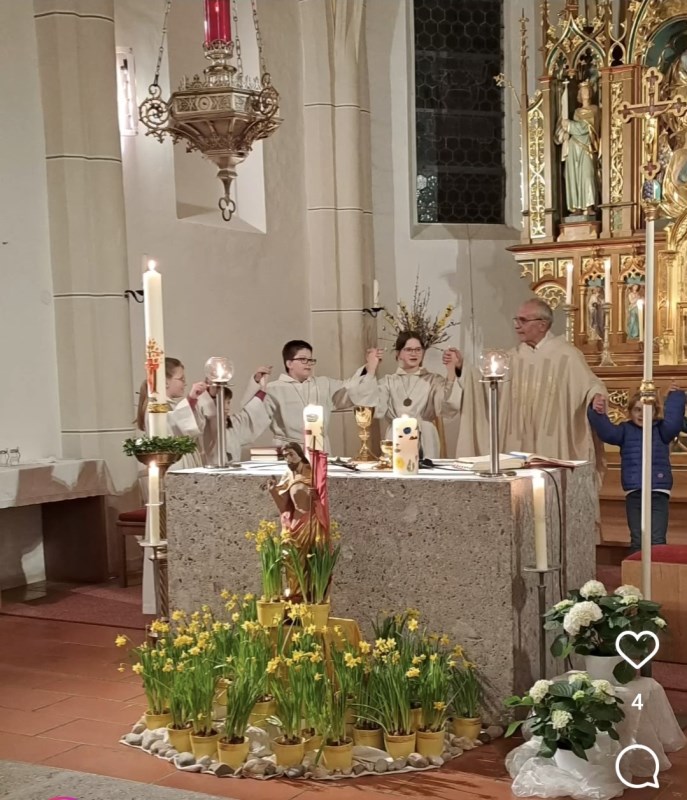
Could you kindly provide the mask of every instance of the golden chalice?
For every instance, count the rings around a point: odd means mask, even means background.
[[[366,462],[377,461],[377,459],[370,450],[368,446],[370,435],[369,430],[372,423],[374,408],[361,406],[355,406],[354,411],[356,423],[359,429],[359,437],[361,440],[361,446],[358,454],[354,460],[358,462]]]

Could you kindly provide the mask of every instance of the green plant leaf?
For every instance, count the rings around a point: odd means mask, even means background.
[[[505,737],[509,737],[513,735],[525,721],[521,720],[519,721],[514,721],[510,723],[505,733]]]
[[[636,669],[625,661],[621,661],[613,670],[613,675],[620,684],[626,684],[632,681],[636,675]]]

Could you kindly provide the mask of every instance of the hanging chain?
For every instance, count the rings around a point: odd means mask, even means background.
[[[253,20],[258,48],[261,77],[267,73],[266,65],[264,57],[263,44],[259,24],[256,0],[251,0],[252,12]]]
[[[237,66],[237,76],[241,81],[243,77],[243,69],[240,38],[238,31],[238,23],[237,0],[232,0],[233,30],[233,36],[235,47]]]
[[[157,61],[153,85],[158,86],[158,84],[162,61],[164,53],[164,46],[167,33],[168,16],[169,16],[172,0],[166,0],[163,22],[161,42],[160,44]]]

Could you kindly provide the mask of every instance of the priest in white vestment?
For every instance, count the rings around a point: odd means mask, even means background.
[[[542,300],[535,298],[524,303],[518,311],[513,323],[521,344],[510,351],[510,371],[500,387],[500,452],[518,451],[567,460],[583,460],[595,463],[600,477],[604,467],[603,446],[593,435],[587,419],[587,409],[590,403],[598,410],[603,411],[607,391],[603,383],[588,366],[582,353],[562,336],[554,336],[550,330],[553,319],[552,308]],[[457,452],[459,457],[489,454],[487,394],[486,384],[479,383],[480,374],[473,368],[463,372],[463,402]]]
[[[329,453],[329,441],[327,436],[332,410],[344,410],[357,405],[375,407],[378,403],[378,389],[375,374],[383,354],[382,350],[375,348],[368,350],[365,365],[356,371],[353,376],[345,380],[313,375],[316,362],[310,343],[300,340],[293,340],[283,345],[282,354],[285,371],[278,379],[267,384],[265,406],[275,446],[283,446],[290,442],[302,442],[304,437],[303,411],[307,405],[323,406],[325,439],[324,448]],[[259,377],[259,372],[254,378],[251,392],[255,392],[255,379]]]

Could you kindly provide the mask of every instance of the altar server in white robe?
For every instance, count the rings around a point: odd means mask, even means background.
[[[304,340],[293,340],[286,343],[281,351],[285,370],[278,379],[267,384],[266,388],[265,409],[268,416],[275,446],[282,446],[292,441],[303,442],[303,410],[308,405],[318,405],[323,407],[324,416],[325,450],[329,453],[329,442],[327,435],[332,411],[348,409],[356,405],[375,407],[378,402],[378,387],[375,374],[383,353],[380,349],[374,348],[367,351],[365,366],[357,370],[353,376],[346,380],[313,375],[316,362],[311,345]],[[257,379],[260,375],[259,371],[253,378],[252,389],[254,393]]]
[[[440,457],[441,446],[437,425],[438,420],[443,417],[451,418],[459,412],[461,401],[460,378],[463,358],[456,348],[449,348],[443,353],[442,360],[446,368],[446,376],[428,371],[423,365],[425,348],[418,333],[412,332],[400,332],[394,347],[398,364],[396,372],[381,378],[379,382],[380,399],[374,415],[387,421],[386,439],[392,439],[392,419],[406,415],[417,419],[421,436],[420,441],[424,457],[435,459]]]
[[[173,466],[177,469],[184,469],[217,463],[216,440],[216,405],[212,389],[203,381],[194,383],[187,393],[184,366],[177,358],[165,358],[167,400],[171,408],[167,415],[170,436],[188,436],[196,440],[198,450],[183,457]],[[240,460],[242,446],[250,444],[267,426],[269,421],[264,408],[265,393],[264,382],[270,368],[260,368],[256,374],[264,383],[256,385],[256,390],[238,414],[229,415],[226,404],[227,450],[233,460]],[[146,409],[147,397],[144,384],[139,395],[138,418],[139,428],[146,429]],[[225,401],[231,401],[231,390],[225,390]]]

